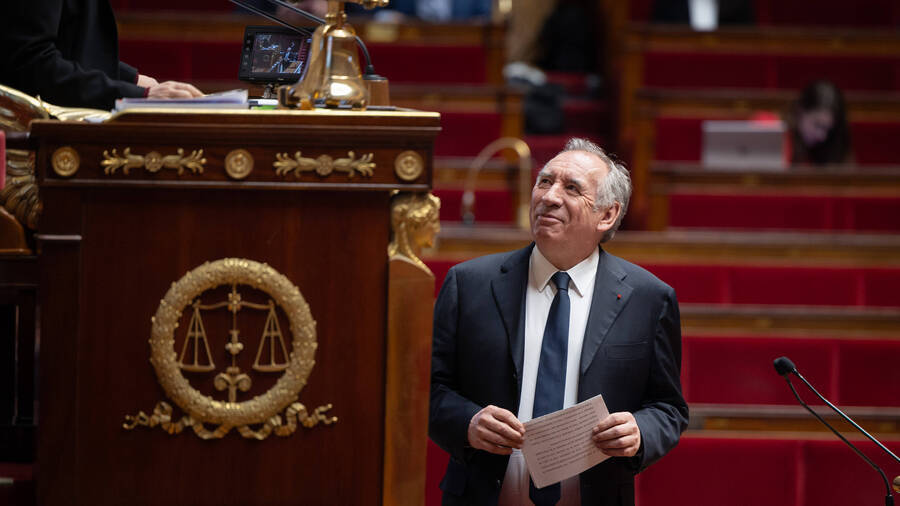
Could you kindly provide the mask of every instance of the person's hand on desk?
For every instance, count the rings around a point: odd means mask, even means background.
[[[636,455],[641,445],[641,437],[639,429],[633,414],[626,412],[617,412],[609,415],[592,430],[592,438],[596,446],[604,453],[610,456],[629,457]]]
[[[154,83],[147,87],[149,91],[148,92],[147,98],[160,99],[170,98],[174,99],[195,98],[203,96],[202,92],[191,84],[174,81],[166,81],[162,83],[158,83],[152,78],[144,76],[139,76],[138,85],[143,86],[140,84],[142,78],[150,80]]]
[[[136,84],[141,87],[150,88],[159,84],[155,78],[141,74],[139,74]]]
[[[525,429],[522,423],[509,411],[489,404],[474,415],[468,426],[468,441],[473,448],[480,449],[494,454],[507,455],[511,453],[513,448],[521,448],[524,440]]]

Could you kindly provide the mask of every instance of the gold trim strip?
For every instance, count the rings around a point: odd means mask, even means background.
[[[190,155],[185,155],[184,148],[178,148],[176,154],[164,156],[154,150],[144,155],[132,155],[130,147],[126,147],[120,156],[116,149],[104,150],[101,165],[104,169],[104,174],[109,175],[114,174],[118,168],[122,168],[123,174],[128,175],[131,168],[142,168],[154,174],[164,168],[177,170],[179,176],[183,174],[186,168],[191,170],[193,174],[202,173],[207,160],[203,155],[203,149],[192,151]]]
[[[371,161],[374,157],[374,153],[367,153],[356,159],[354,151],[348,151],[348,157],[334,159],[328,155],[321,155],[316,158],[303,157],[299,149],[292,157],[287,153],[276,153],[277,160],[272,164],[278,176],[286,176],[290,173],[299,178],[303,172],[314,172],[320,176],[327,177],[334,171],[347,173],[352,178],[358,173],[366,178],[372,176],[376,167],[375,163]]]

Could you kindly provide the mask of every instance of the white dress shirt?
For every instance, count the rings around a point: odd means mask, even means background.
[[[535,245],[530,259],[528,285],[526,291],[524,350],[521,393],[517,418],[523,422],[531,420],[544,330],[552,302],[557,290],[550,278],[558,271],[541,253]],[[568,408],[577,403],[578,383],[580,375],[580,359],[586,325],[590,310],[600,250],[596,249],[589,257],[567,271],[571,279],[569,288],[570,308],[565,389],[563,407]],[[531,504],[529,497],[529,476],[521,450],[513,450],[501,490],[499,505],[506,506]],[[562,482],[562,496],[558,506],[580,506],[580,494],[578,476]]]

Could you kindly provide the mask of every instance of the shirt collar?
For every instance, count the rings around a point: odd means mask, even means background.
[[[596,272],[599,260],[599,248],[595,248],[590,256],[580,262],[567,271],[571,279],[571,285],[580,297],[584,296],[584,289],[590,285],[590,280],[596,276]],[[532,250],[531,261],[531,278],[536,284],[536,288],[540,293],[547,287],[553,274],[559,270],[545,258],[536,245]]]

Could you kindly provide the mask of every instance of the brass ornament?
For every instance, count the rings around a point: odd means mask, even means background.
[[[10,214],[14,215],[19,223],[32,230],[36,230],[42,210],[42,203],[39,196],[39,191],[35,175],[35,155],[33,151],[17,150],[7,150],[6,184],[0,191],[0,203]]]
[[[100,162],[106,175],[114,174],[120,167],[125,175],[129,174],[130,169],[142,167],[149,172],[155,173],[164,168],[177,170],[178,175],[182,175],[186,169],[190,169],[193,174],[202,173],[207,160],[203,155],[203,149],[192,151],[190,155],[185,155],[184,148],[178,148],[176,154],[164,156],[154,150],[146,155],[132,155],[130,147],[126,147],[120,156],[115,149],[103,151],[104,160]]]
[[[320,176],[325,177],[329,175],[334,171],[347,173],[352,178],[358,173],[363,176],[372,176],[376,164],[372,162],[373,153],[364,154],[357,159],[353,151],[348,151],[348,157],[334,159],[327,155],[321,155],[316,158],[301,157],[301,151],[297,150],[292,157],[287,153],[276,153],[276,160],[273,164],[277,175],[284,176],[293,171],[295,177],[299,178],[302,172],[314,172]]]
[[[69,146],[64,146],[55,150],[51,157],[51,164],[55,173],[62,177],[70,177],[76,173],[80,165],[80,157],[75,149]]]
[[[424,165],[423,158],[415,151],[408,150],[401,153],[396,157],[394,165],[396,174],[401,180],[409,182],[415,181],[422,173],[424,169]]]
[[[225,158],[225,169],[227,174],[232,178],[238,180],[246,178],[253,171],[254,160],[251,154],[246,149],[236,149],[229,152]]]
[[[430,275],[434,275],[427,266],[420,258],[422,248],[429,248],[434,246],[434,239],[440,231],[439,217],[440,199],[430,193],[405,193],[398,193],[392,197],[391,206],[392,239],[388,247],[388,255],[390,260],[399,259],[412,263]]]
[[[227,258],[204,264],[187,273],[168,290],[152,320],[151,345],[151,361],[161,385],[170,399],[187,414],[174,422],[171,405],[159,402],[150,416],[141,411],[135,416],[126,415],[123,427],[130,430],[138,426],[160,426],[170,434],[178,434],[187,426],[203,439],[222,438],[234,427],[245,438],[264,439],[273,432],[280,436],[288,436],[296,430],[298,423],[309,429],[319,423],[329,425],[337,422],[337,417],[324,415],[333,405],[320,406],[311,412],[297,400],[314,365],[314,355],[317,347],[315,325],[307,303],[297,287],[268,265],[245,259]],[[215,368],[200,312],[225,309],[233,315],[229,341],[225,346],[231,357],[231,364],[214,377],[214,387],[219,391],[227,391],[228,400],[217,400],[193,388],[181,371],[212,372]],[[244,349],[236,323],[236,314],[243,309],[266,311],[268,315],[253,369],[262,373],[279,372],[283,374],[268,391],[238,403],[238,392],[248,392],[253,379],[237,366],[236,358]],[[176,354],[174,334],[184,309],[190,306],[193,313],[180,355]],[[232,286],[227,300],[211,304],[200,304],[200,294],[223,285]],[[265,304],[246,301],[238,289],[242,284],[267,293],[272,298]],[[292,338],[290,351],[286,347],[275,310],[276,305],[282,308],[289,322]],[[278,363],[276,349],[283,360]],[[265,347],[271,352],[262,356]],[[210,430],[205,424],[218,426]]]

